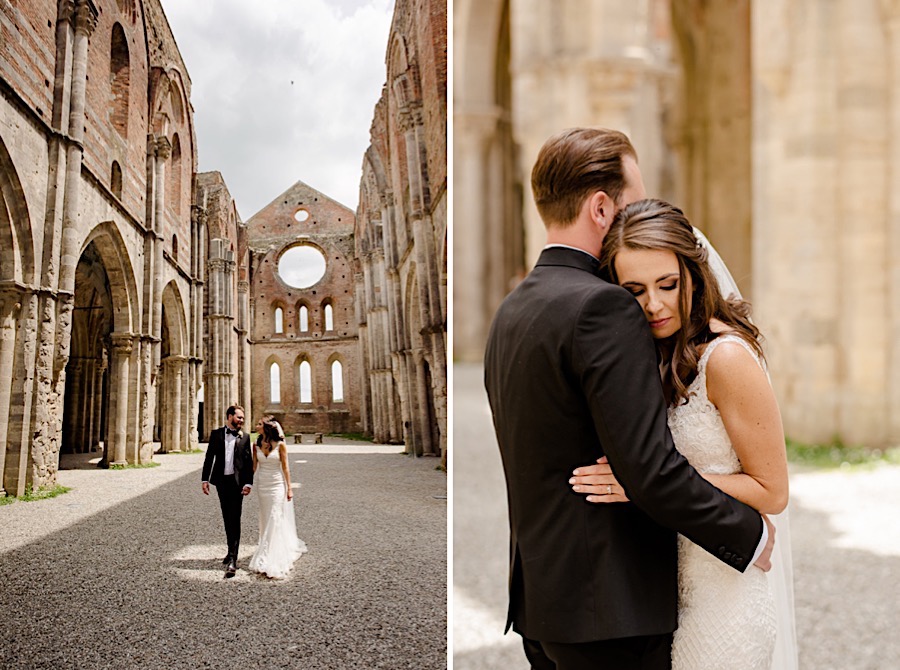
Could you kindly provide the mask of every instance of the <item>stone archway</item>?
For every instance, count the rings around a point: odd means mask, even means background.
[[[103,447],[102,467],[138,462],[140,438],[136,413],[138,406],[138,363],[132,324],[138,323],[134,275],[124,242],[114,224],[107,222],[94,228],[85,241],[76,269],[74,288],[74,308],[70,333],[71,351],[66,370],[66,387],[63,402],[63,449],[72,452],[83,452]]]
[[[101,449],[109,444],[107,435],[109,400],[109,357],[113,324],[113,307],[109,278],[96,244],[90,243],[83,252],[76,267],[74,304],[72,320],[70,356],[66,368],[66,383],[61,442],[61,453],[84,453]],[[108,451],[104,450],[103,464],[108,463]]]
[[[175,452],[189,450],[189,417],[186,408],[190,407],[188,360],[186,353],[186,320],[183,300],[176,284],[173,280],[165,288],[162,295],[162,304],[160,369],[157,381],[158,386],[157,401],[157,420],[156,424],[160,442],[160,453]]]
[[[34,247],[31,221],[24,192],[16,168],[4,142],[0,138],[0,376],[5,381],[0,386],[0,494],[23,495],[28,477],[28,463],[30,456],[30,434],[29,430],[32,390],[34,345],[24,324],[34,321],[35,297],[26,287],[34,285]]]

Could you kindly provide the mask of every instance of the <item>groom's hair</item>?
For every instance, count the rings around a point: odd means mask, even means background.
[[[531,181],[533,197],[539,213],[546,227],[566,227],[575,221],[585,199],[595,192],[603,191],[617,204],[626,185],[622,157],[628,155],[637,160],[636,151],[626,135],[616,130],[589,128],[575,128],[560,132],[547,140],[540,151],[532,171]]]
[[[226,411],[226,419],[227,419],[236,414],[237,411],[239,410],[243,412],[244,408],[239,405],[231,405]]]

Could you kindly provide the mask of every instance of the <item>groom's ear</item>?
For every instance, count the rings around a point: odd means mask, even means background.
[[[597,191],[588,197],[587,205],[591,219],[598,226],[605,232],[611,224],[616,214],[616,208],[613,199],[604,191]]]

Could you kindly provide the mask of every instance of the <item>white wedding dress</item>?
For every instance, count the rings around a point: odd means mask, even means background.
[[[768,583],[774,597],[776,620],[776,635],[771,664],[764,667],[770,670],[797,670],[799,666],[797,639],[794,612],[792,556],[789,512],[786,508],[781,514],[768,516],[776,531],[774,550],[771,557],[772,569],[767,573]],[[699,229],[694,228],[694,232],[700,243],[708,251],[708,261],[719,286],[721,295],[741,299],[741,292],[721,257]],[[680,416],[682,440],[688,440],[688,431],[695,430],[689,424],[688,414]],[[683,633],[678,643],[682,645],[677,652],[683,659],[682,650],[694,645]],[[701,417],[696,427],[701,432],[705,431],[709,417]],[[743,667],[729,661],[725,666],[736,670]],[[681,537],[680,542],[686,557],[688,551],[684,546],[688,542]],[[703,396],[708,404],[705,383],[703,381]],[[697,626],[694,633],[702,635],[701,627]],[[723,627],[722,633],[729,634],[728,627]],[[716,635],[711,628],[705,634]],[[685,451],[691,451],[691,446],[685,446]],[[718,417],[718,411],[713,407],[714,414]],[[690,553],[699,551],[695,546]],[[706,349],[707,358],[712,352]],[[723,433],[730,446],[730,439]],[[691,456],[683,451],[690,461]],[[703,458],[698,456],[698,460],[703,462]],[[757,357],[751,349],[750,354]],[[695,595],[697,590],[690,589]],[[670,422],[674,417],[670,413]]]
[[[249,569],[266,575],[271,578],[286,578],[293,564],[307,549],[305,543],[298,538],[293,506],[293,502],[286,499],[285,479],[282,472],[278,448],[273,449],[267,457],[260,448],[257,448],[257,470],[254,477],[254,491],[258,493],[259,516],[259,544],[249,564]]]
[[[672,670],[719,670],[726,668],[745,670],[770,670],[776,636],[776,609],[767,574],[755,566],[751,566],[743,573],[738,572],[684,537],[679,535],[679,580],[678,627],[674,636],[672,651]],[[725,475],[739,473],[741,468],[718,410],[708,399],[706,388],[706,365],[713,351],[724,342],[737,342],[757,358],[750,346],[737,335],[724,334],[710,342],[701,356],[696,377],[688,388],[689,402],[669,409],[668,422],[677,448],[700,473]]]

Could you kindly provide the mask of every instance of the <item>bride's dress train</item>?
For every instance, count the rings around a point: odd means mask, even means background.
[[[307,549],[306,545],[297,535],[293,502],[286,499],[285,483],[277,447],[267,457],[261,449],[257,449],[258,462],[254,490],[258,493],[259,515],[259,544],[248,566],[250,570],[264,574],[272,578],[283,578],[287,576],[293,564]]]

